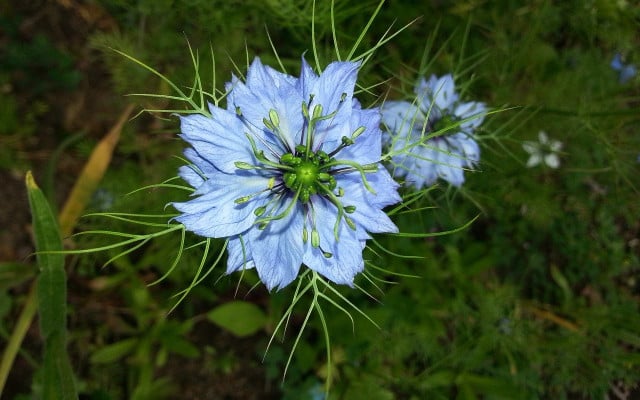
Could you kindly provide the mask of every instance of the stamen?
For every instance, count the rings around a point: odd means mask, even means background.
[[[319,248],[320,244],[320,239],[318,231],[314,227],[311,232],[311,243],[312,247],[317,248]]]
[[[235,168],[246,170],[258,169],[262,169],[264,168],[260,166],[256,166],[245,162],[238,161],[233,164],[237,167]]]

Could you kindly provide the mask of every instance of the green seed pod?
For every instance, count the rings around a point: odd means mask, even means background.
[[[290,153],[286,153],[280,157],[280,161],[282,164],[291,165],[292,165],[294,157],[294,155]]]
[[[304,204],[305,204],[309,201],[311,194],[309,188],[302,188],[299,195],[300,201]]]
[[[330,158],[327,153],[321,150],[320,150],[316,153],[317,157],[321,163],[326,163],[330,161]]]
[[[294,189],[297,180],[297,176],[295,173],[291,172],[285,172],[283,176],[283,180],[285,184],[285,186],[289,188],[290,189]]]

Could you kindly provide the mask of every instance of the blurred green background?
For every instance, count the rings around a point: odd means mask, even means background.
[[[291,320],[283,341],[276,341],[262,361],[267,342],[291,297],[292,289],[269,294],[252,274],[225,276],[215,270],[167,317],[179,291],[189,285],[202,256],[188,251],[167,280],[150,287],[169,267],[181,237],[168,235],[148,243],[103,268],[116,251],[67,256],[68,349],[81,399],[321,399],[326,375],[333,375],[331,399],[640,399],[640,211],[638,175],[640,171],[640,77],[621,83],[609,62],[619,52],[630,63],[640,64],[640,4],[625,0],[498,1],[391,0],[384,3],[360,45],[360,52],[372,47],[391,28],[391,33],[414,21],[375,54],[360,73],[363,105],[380,105],[383,99],[408,98],[418,76],[454,72],[464,100],[482,101],[501,112],[489,116],[478,133],[482,150],[479,172],[467,173],[465,186],[458,191],[441,184],[414,207],[425,210],[395,217],[402,232],[434,232],[454,229],[480,215],[468,230],[432,239],[375,238],[391,252],[422,257],[404,259],[373,247],[365,254],[372,264],[416,278],[375,274],[394,283],[360,282],[378,301],[352,289],[340,291],[378,323],[381,330],[355,315],[355,331],[342,311],[326,306],[333,364],[327,366],[321,325],[315,318],[305,332],[282,384],[282,372],[304,314],[304,307]],[[169,101],[127,96],[132,93],[171,94],[165,82],[109,49],[117,49],[144,61],[183,87],[191,85],[194,72],[187,44],[201,54],[200,77],[219,88],[255,56],[277,67],[270,39],[288,72],[296,75],[302,53],[312,61],[312,23],[321,66],[334,60],[331,2],[283,0],[210,1],[130,0],[93,1],[69,0],[17,2],[0,3],[0,177],[3,201],[0,210],[0,336],[5,347],[36,273],[30,214],[23,182],[26,171],[31,169],[54,209],[59,212],[90,153],[131,103],[139,110],[175,108]],[[109,167],[85,212],[161,213],[165,205],[185,195],[168,189],[151,189],[129,195],[130,191],[175,177],[184,145],[177,137],[178,125],[176,117],[149,111],[126,123]],[[3,399],[41,399],[41,339],[35,322],[29,329],[8,377]],[[334,0],[334,25],[342,55],[351,49],[379,2]],[[522,141],[536,141],[540,130],[563,143],[559,168],[528,167]],[[115,220],[82,218],[74,231],[139,229]],[[89,235],[64,239],[68,249],[104,245],[105,239]]]

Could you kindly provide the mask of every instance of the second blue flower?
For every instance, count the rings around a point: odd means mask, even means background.
[[[405,178],[405,184],[420,189],[431,185],[441,178],[458,187],[464,183],[464,170],[473,168],[479,161],[480,150],[473,133],[481,124],[487,109],[482,102],[460,102],[452,75],[448,74],[439,78],[433,74],[428,81],[422,78],[415,87],[416,98],[413,102],[401,101],[387,101],[382,107],[382,121],[386,128],[392,159],[394,176]]]

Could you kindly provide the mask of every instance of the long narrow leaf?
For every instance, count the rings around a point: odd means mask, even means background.
[[[44,354],[43,399],[78,399],[70,362],[65,350],[66,346],[66,277],[64,267],[64,256],[58,252],[62,250],[62,242],[56,218],[49,205],[48,201],[34,180],[32,175],[29,171],[26,176],[26,184],[32,216],[32,223],[37,254],[37,260],[40,272],[37,281],[37,300],[41,334],[45,342]]]

